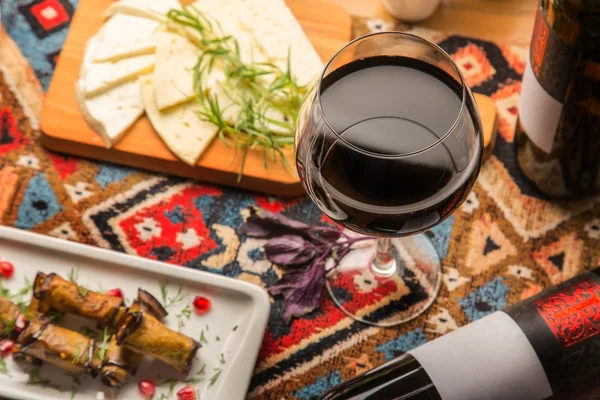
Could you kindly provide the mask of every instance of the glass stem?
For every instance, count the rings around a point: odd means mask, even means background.
[[[395,258],[393,252],[392,240],[388,238],[378,239],[376,252],[371,262],[371,269],[376,276],[387,277],[394,275],[397,267]]]

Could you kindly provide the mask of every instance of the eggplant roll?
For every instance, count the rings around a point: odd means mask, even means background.
[[[29,323],[25,330],[19,336],[17,341],[20,348],[20,352],[25,355],[30,356],[76,374],[86,373],[95,376],[102,363],[98,356],[94,340],[74,331],[56,326],[44,321],[33,319]]]
[[[134,351],[146,354],[163,362],[180,372],[185,373],[189,372],[194,358],[200,346],[198,342],[178,332],[171,330],[149,312],[139,311],[127,312],[118,324],[116,335],[117,343],[121,346],[128,348]]]
[[[52,309],[66,313],[73,314],[98,321],[99,327],[111,326],[121,310],[124,302],[120,298],[88,290],[82,290],[76,283],[68,281],[55,274],[48,274],[41,282],[34,292],[34,296],[39,300],[39,312],[45,313]]]
[[[6,298],[0,297],[0,338],[3,338],[15,335],[14,325],[18,317],[21,313],[20,309],[13,302]]]
[[[135,374],[143,359],[143,355],[124,347],[119,346],[114,336],[110,338],[100,372],[100,379],[104,385],[115,388],[120,388],[129,377]]]
[[[101,381],[107,386],[116,388],[120,388],[123,384],[130,376],[135,374],[143,358],[142,354],[125,347],[119,346],[113,335],[109,344],[100,374]],[[151,294],[139,288],[138,293],[138,297],[129,309],[129,312],[134,312],[141,311],[150,313],[161,321],[167,314],[166,310],[162,306]],[[121,316],[125,314],[125,310],[123,307],[117,315]]]
[[[38,272],[34,281],[33,286],[33,295],[28,306],[28,310],[31,316],[36,316],[40,314],[40,304],[39,300],[34,293],[39,293],[41,289],[43,283],[47,276],[47,275],[41,272]]]

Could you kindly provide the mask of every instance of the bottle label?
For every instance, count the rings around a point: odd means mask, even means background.
[[[531,141],[538,147],[547,153],[551,152],[554,139],[558,127],[565,95],[568,84],[569,72],[574,56],[574,49],[560,38],[558,34],[548,25],[540,7],[536,16],[529,57],[523,77],[519,110],[520,108],[520,119],[524,129]]]
[[[558,398],[568,398],[576,387],[578,395],[600,387],[600,335],[600,278],[591,272],[574,278],[530,299],[507,311],[519,326],[533,347],[549,380],[553,393]]]
[[[566,287],[564,290],[533,303],[534,306],[545,321],[561,346],[570,347],[600,333],[600,285],[593,281],[584,281]]]
[[[530,342],[515,321],[504,312],[496,312],[428,343],[409,352],[423,367],[443,400],[543,400],[553,395],[552,391],[544,370]]]

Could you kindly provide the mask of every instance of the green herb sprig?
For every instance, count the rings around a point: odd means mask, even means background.
[[[177,293],[173,296],[169,295],[168,287],[169,283],[167,282],[159,282],[160,291],[161,291],[162,304],[166,309],[172,306],[185,300],[189,297],[189,293],[184,292],[182,286],[179,286]],[[190,312],[191,314],[191,309]]]
[[[97,356],[101,363],[104,362],[108,348],[109,343],[111,336],[109,332],[107,327],[105,327],[104,330],[103,335],[103,339],[101,344],[97,351]]]
[[[267,169],[270,160],[275,162],[279,156],[285,167],[291,169],[283,151],[286,146],[294,143],[294,130],[302,102],[307,91],[307,87],[298,84],[291,72],[291,51],[289,51],[286,69],[282,69],[272,63],[243,60],[238,42],[235,38],[224,34],[219,24],[193,6],[188,5],[179,10],[170,10],[167,15],[168,20],[167,27],[184,34],[202,50],[194,69],[193,80],[193,88],[200,107],[197,113],[200,118],[214,124],[218,129],[218,136],[226,145],[235,149],[234,160],[241,154],[241,160],[238,181],[241,179],[247,155],[249,150],[259,147],[264,149],[264,164]],[[222,81],[216,84],[208,82],[217,66],[224,72]]]

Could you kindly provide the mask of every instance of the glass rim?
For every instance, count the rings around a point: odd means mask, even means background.
[[[321,74],[317,83],[317,104],[323,120],[332,133],[341,141],[350,147],[364,154],[374,156],[380,158],[392,158],[396,159],[418,155],[430,150],[443,142],[456,128],[465,110],[467,99],[467,91],[468,87],[460,70],[450,55],[439,46],[431,41],[414,34],[400,31],[387,31],[383,32],[376,32],[367,34],[354,39],[349,42],[339,49],[329,60],[326,64]],[[433,143],[419,150],[400,154],[385,154],[373,152],[362,148],[344,139],[342,134],[338,133],[331,125],[322,106],[321,97],[321,87],[325,74],[332,63],[340,54],[350,46],[371,36],[388,35],[409,37],[421,42],[439,51],[450,63],[457,73],[460,80],[462,95],[461,107],[455,120],[446,133]]]

